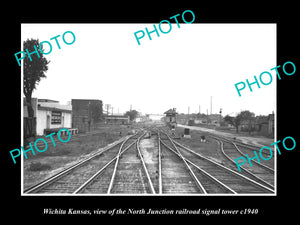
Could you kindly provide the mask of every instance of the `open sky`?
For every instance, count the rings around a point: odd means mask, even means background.
[[[199,112],[199,104],[201,113],[210,113],[210,100],[213,95],[213,113],[218,113],[221,107],[223,116],[229,114],[233,116],[242,110],[249,110],[258,115],[266,115],[276,110],[276,79],[275,71],[269,70],[276,66],[276,24],[188,24],[180,23],[180,28],[172,22],[172,30],[167,34],[160,33],[160,38],[155,33],[151,33],[152,41],[146,34],[144,38],[140,39],[141,45],[137,44],[134,33],[147,27],[151,32],[154,24],[158,27],[158,23],[150,24],[22,24],[21,41],[32,38],[50,42],[53,48],[51,53],[44,56],[50,60],[49,69],[46,73],[47,78],[42,80],[33,93],[33,97],[57,100],[63,103],[77,98],[88,99],[100,99],[105,104],[111,104],[115,111],[122,113],[132,108],[144,113],[162,113],[171,108],[177,108],[178,113],[187,113],[190,106],[190,113]],[[254,81],[254,74],[258,78],[262,71],[269,71],[273,76],[273,82],[268,86],[261,85],[260,89],[254,84],[252,92],[247,88],[240,92],[243,96],[239,97],[234,85],[239,82]],[[61,38],[65,31],[72,31],[76,37],[76,41],[71,45],[66,45]],[[57,35],[61,35],[58,39],[61,49],[57,48],[55,41],[49,39]],[[66,39],[72,40],[71,35],[66,35]],[[46,43],[44,52],[48,52]],[[265,83],[270,78],[265,77]],[[163,31],[169,28],[163,27]]]

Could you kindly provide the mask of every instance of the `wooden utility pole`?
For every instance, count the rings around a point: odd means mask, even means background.
[[[210,114],[212,114],[212,95],[211,97],[211,103],[210,110]]]

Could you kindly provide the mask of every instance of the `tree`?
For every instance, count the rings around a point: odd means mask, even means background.
[[[250,135],[252,127],[252,126],[255,114],[247,110],[243,111],[241,111],[236,117],[232,117],[228,115],[224,117],[224,121],[225,121],[232,125],[236,127],[236,131],[238,134],[239,130],[238,129],[241,123],[243,122],[248,123],[248,131]]]
[[[242,121],[242,117],[240,113],[234,118],[234,124],[236,125],[234,125],[236,128],[236,133],[240,132],[238,131],[239,125],[240,125]]]
[[[236,117],[232,117],[228,115],[227,114],[224,118],[224,121],[232,125],[236,128],[236,133],[240,132],[238,130],[239,125],[240,125],[242,118],[240,114],[239,113]]]
[[[238,113],[236,117],[232,117],[228,115],[227,114],[224,118],[224,122],[225,121],[230,124],[236,127],[236,133],[240,132],[239,131],[238,129],[241,123],[243,122],[248,123],[248,131],[250,135],[252,127],[252,126],[255,114],[251,112],[249,110],[245,110]]]
[[[33,90],[36,89],[36,85],[40,82],[41,78],[45,78],[46,77],[45,73],[48,69],[48,64],[50,63],[44,56],[40,50],[39,45],[40,45],[39,40],[31,39],[32,40],[27,39],[27,40],[23,42],[23,46],[24,52],[27,48],[29,53],[33,53],[35,51],[34,47],[35,45],[39,55],[39,57],[38,57],[37,53],[35,53],[30,55],[32,61],[30,61],[29,56],[25,57],[23,60],[23,72],[24,76],[23,87],[23,92],[25,96],[27,108],[28,110],[28,117],[33,117],[34,113],[31,102],[32,94]],[[43,47],[41,51],[44,51]]]
[[[241,117],[243,122],[248,123],[248,131],[250,135],[251,133],[253,121],[255,117],[255,116],[256,115],[248,110],[244,110],[246,111],[241,111],[240,114]]]
[[[232,117],[228,115],[227,114],[224,118],[224,121],[228,123],[229,124],[234,126],[234,117]]]
[[[139,112],[135,110],[129,110],[131,111],[127,111],[125,114],[125,116],[129,116],[130,120],[131,121],[132,121],[138,116]]]

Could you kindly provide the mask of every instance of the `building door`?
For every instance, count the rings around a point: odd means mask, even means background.
[[[49,129],[50,129],[50,115],[47,115],[46,128]]]

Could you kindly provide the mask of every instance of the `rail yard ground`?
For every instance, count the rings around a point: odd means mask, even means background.
[[[191,126],[182,125],[178,125],[178,128],[188,128],[192,130],[192,132],[196,132],[195,133],[199,132],[206,133],[210,133],[218,135],[221,135],[228,138],[235,138],[235,139],[247,144],[251,144],[259,146],[264,146],[268,145],[273,142],[274,142],[274,139],[261,136],[253,134],[254,135],[250,135],[246,132],[242,132],[238,133],[226,130],[222,131],[220,130],[211,129],[203,127]]]
[[[103,125],[93,128],[90,133],[81,134],[77,134],[72,136],[69,142],[65,143],[61,143],[55,147],[50,143],[46,152],[36,152],[36,156],[31,156],[32,153],[28,153],[28,158],[23,160],[23,175],[24,189],[49,177],[72,165],[96,151],[100,148],[102,148],[113,142],[118,140],[123,137],[125,137],[128,133],[132,131],[132,127],[125,125]],[[57,142],[57,136],[54,137],[55,142]]]
[[[257,146],[268,145],[273,142],[273,139],[259,136],[260,137],[240,134],[234,134],[222,131],[218,131],[211,129],[199,127],[195,127],[182,125],[178,125],[175,132],[175,136],[180,137],[183,135],[185,127],[190,129],[191,138],[180,138],[180,142],[186,146],[189,147],[199,153],[203,154],[207,157],[212,159],[220,163],[227,162],[222,155],[221,151],[219,151],[220,147],[216,140],[208,135],[215,134],[219,135],[248,144],[256,145]],[[205,136],[206,142],[201,142],[201,136]]]
[[[70,141],[55,147],[51,147],[46,151],[24,160],[23,180],[25,190],[60,172],[64,173],[65,169],[77,164],[110,144],[118,142],[122,143],[124,153],[116,147],[110,148],[96,157],[83,163],[80,169],[74,169],[58,182],[54,181],[46,187],[42,186],[37,190],[28,193],[57,193],[112,194],[218,194],[246,194],[250,193],[267,194],[274,193],[274,182],[275,176],[274,167],[274,160],[270,161],[266,169],[259,166],[244,169],[240,174],[237,170],[236,165],[230,161],[228,157],[235,158],[238,154],[233,144],[221,138],[225,137],[245,143],[262,145],[270,140],[229,134],[224,132],[191,127],[190,138],[183,138],[184,130],[188,126],[178,125],[173,133],[165,124],[149,122],[147,123],[137,123],[133,125],[102,125],[85,134],[73,135]],[[251,150],[240,145],[240,150],[247,154],[252,154]],[[140,130],[135,135],[131,136],[132,132]],[[200,141],[205,135],[206,142]],[[103,165],[111,160],[111,164]],[[219,137],[210,136],[212,134]],[[119,156],[116,155],[119,150]]]

